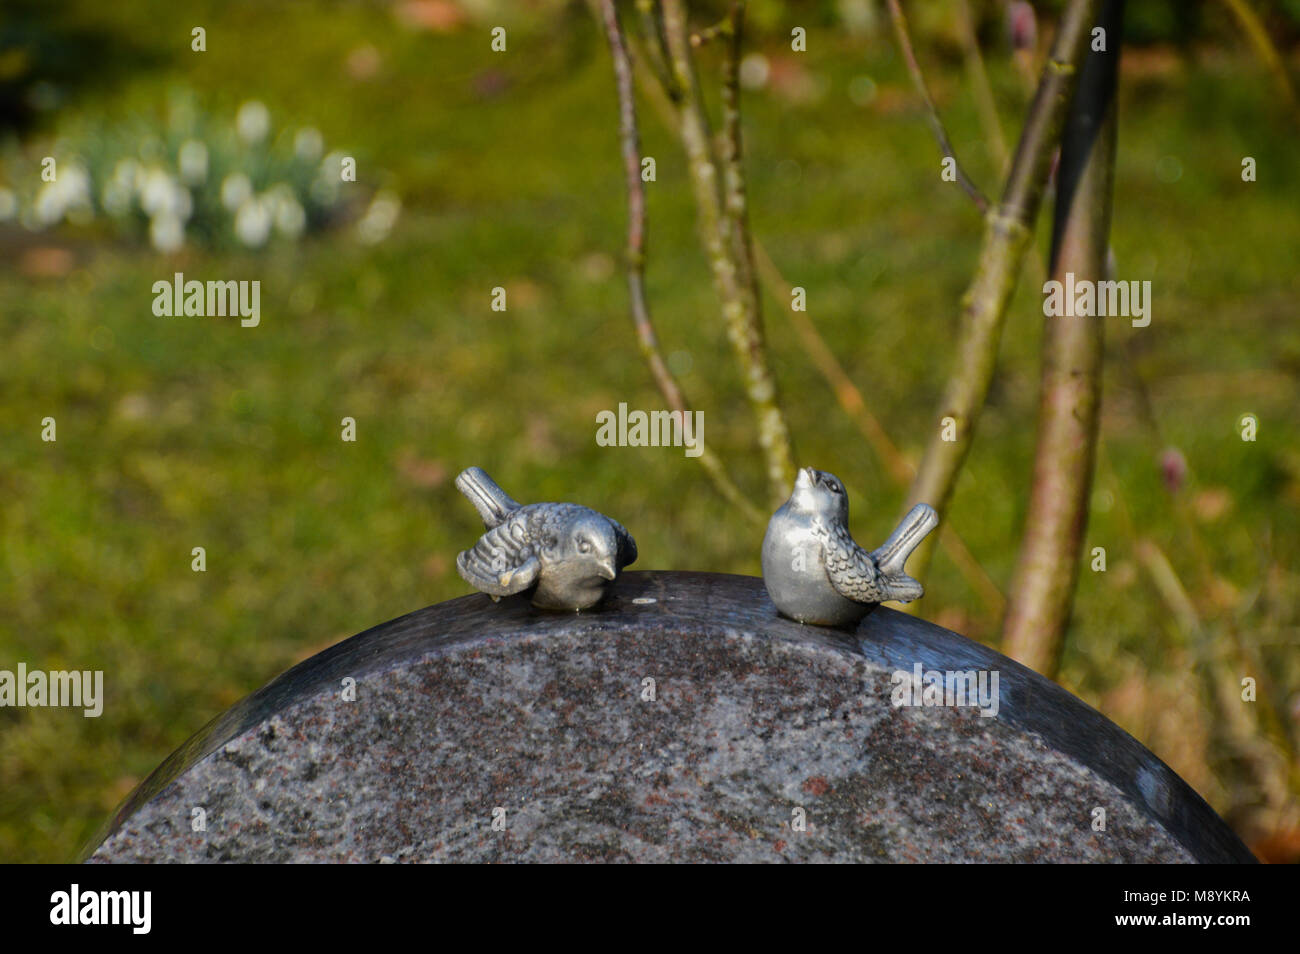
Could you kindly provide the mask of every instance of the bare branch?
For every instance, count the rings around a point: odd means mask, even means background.
[[[734,10],[728,17],[709,27],[703,29],[691,35],[691,45],[696,48],[709,44],[720,37],[731,33],[735,20]]]
[[[1229,8],[1249,40],[1256,54],[1271,75],[1293,116],[1300,118],[1300,102],[1291,81],[1285,64],[1280,54],[1257,15],[1245,0],[1221,0]]]
[[[1009,157],[997,109],[979,45],[974,19],[967,0],[957,0],[958,17],[966,63],[985,133],[991,143],[1000,175],[1004,175]]]
[[[760,303],[747,217],[746,185],[742,163],[742,144],[739,67],[744,10],[744,2],[733,2],[723,30],[727,41],[724,48],[722,70],[722,97],[723,129],[720,144],[723,175],[724,225],[731,254],[736,266],[739,289],[745,300],[747,310],[755,320],[760,313]]]
[[[1070,0],[1059,26],[1052,53],[1044,69],[998,206],[989,212],[975,276],[963,300],[963,321],[954,370],[935,418],[934,428],[904,510],[925,501],[943,514],[947,508],[993,378],[1002,327],[1024,253],[1031,243],[1033,226],[1066,113],[1088,45],[1090,27],[1094,23],[1099,0]],[[926,540],[912,557],[912,576],[923,576],[933,547]],[[951,435],[942,422],[951,418]]]
[[[912,45],[905,16],[898,0],[887,0],[901,52],[918,94],[925,106],[929,123],[943,155],[952,160],[957,182],[970,197],[982,214],[988,213],[989,201],[965,172],[955,153],[937,109],[930,95]]]
[[[620,139],[627,187],[629,216],[626,260],[631,312],[640,348],[658,388],[671,409],[685,416],[688,412],[688,405],[678,383],[663,359],[651,318],[644,285],[646,226],[645,196],[641,173],[640,147],[633,86],[633,70],[614,5],[613,0],[598,0],[600,13],[613,59],[620,111]],[[750,521],[762,523],[762,515],[731,480],[720,460],[706,447],[702,447],[699,460],[721,494],[739,508]]]
[[[756,417],[759,443],[764,455],[771,499],[775,504],[784,500],[795,477],[787,423],[778,401],[774,378],[768,364],[757,295],[744,273],[744,267],[731,238],[730,219],[725,215],[710,127],[691,52],[686,12],[682,0],[663,0],[664,22],[674,79],[683,91],[679,110],[680,134],[687,154],[699,219],[700,232],[721,303],[728,336],[743,374],[746,393]],[[740,167],[738,142],[735,146],[736,170]],[[736,241],[746,244],[748,235],[741,235]]]
[[[646,45],[649,55],[644,58],[648,61],[663,92],[674,102],[680,100],[681,92],[672,75],[663,26],[662,8],[657,0],[637,0],[636,5],[646,39]]]
[[[1048,318],[1043,337],[1043,362],[1038,432],[1029,505],[1003,633],[1003,652],[1049,677],[1056,675],[1073,599],[1093,477],[1100,414],[1103,323],[1099,316]],[[1116,128],[1116,88],[1120,50],[1117,42],[1109,51],[1092,53],[1083,65],[1063,137],[1057,189],[1051,275],[1060,282],[1071,272],[1077,281],[1102,281],[1105,275],[1112,205]],[[1099,25],[1113,38],[1121,34],[1123,0],[1106,0]]]

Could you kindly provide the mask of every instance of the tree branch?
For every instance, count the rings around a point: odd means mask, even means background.
[[[989,201],[966,173],[957,158],[937,109],[930,95],[911,42],[907,21],[898,0],[887,0],[896,35],[905,63],[918,93],[926,109],[928,121],[942,154],[953,162],[957,182],[970,197],[982,214],[986,214],[989,208]]]
[[[1286,65],[1259,18],[1245,0],[1222,0],[1237,20],[1260,60],[1271,75],[1288,107],[1294,117],[1300,118],[1300,104],[1288,73]]]
[[[637,0],[636,4],[642,27],[647,39],[646,47],[649,52],[647,59],[664,93],[674,102],[680,99],[681,92],[672,77],[663,26],[662,10],[657,0]]]
[[[679,111],[681,137],[687,154],[699,218],[700,232],[721,302],[728,335],[742,371],[746,393],[756,418],[759,442],[764,455],[771,501],[778,504],[786,498],[795,476],[787,424],[777,399],[775,380],[768,365],[757,295],[746,286],[743,262],[738,259],[731,237],[719,184],[718,163],[714,155],[708,118],[694,68],[686,12],[682,0],[663,0],[664,24],[674,78],[682,92]],[[731,144],[729,152],[734,152],[738,171],[739,142]],[[746,234],[736,240],[746,244]]]
[[[641,163],[639,136],[635,107],[632,66],[614,5],[613,0],[598,0],[599,12],[603,22],[614,65],[620,112],[620,139],[627,187],[629,216],[626,261],[631,313],[640,348],[658,388],[671,409],[685,416],[688,412],[688,405],[679,385],[662,357],[645,293],[644,280],[646,227],[645,196],[640,167]],[[762,515],[731,480],[719,458],[706,447],[702,447],[699,461],[721,494],[740,509],[750,521],[762,523]]]
[[[906,508],[925,501],[944,514],[973,439],[974,429],[991,385],[1003,323],[1023,256],[1031,242],[1033,226],[1066,113],[1088,45],[1090,27],[1094,23],[1099,0],[1070,0],[1059,26],[1052,53],[1044,69],[998,206],[989,212],[975,276],[963,300],[963,319],[956,364],[934,422],[935,428],[913,483]],[[934,546],[926,540],[912,557],[911,575],[923,576]],[[947,441],[943,419],[952,418],[953,439]]]
[[[998,112],[980,48],[973,18],[968,0],[957,0],[958,17],[967,68],[970,76],[976,102],[986,134],[989,138],[1000,177],[1005,174],[1008,155]]]
[[[1103,320],[1101,316],[1047,317],[1043,341],[1043,363],[1038,434],[1028,512],[1003,632],[1003,651],[1030,667],[1052,678],[1058,667],[1077,579],[1093,475],[1100,413]],[[1062,141],[1050,273],[1059,282],[1072,272],[1076,282],[1104,280],[1111,218],[1116,131],[1116,92],[1124,0],[1106,0],[1099,23],[1109,39],[1106,52],[1091,52],[1082,68]]]

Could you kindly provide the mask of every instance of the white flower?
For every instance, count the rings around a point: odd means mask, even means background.
[[[35,199],[32,211],[34,224],[42,228],[56,224],[66,217],[73,221],[81,222],[88,221],[93,215],[90,178],[85,169],[75,164],[66,164],[58,174],[55,180],[43,183]]]
[[[316,177],[309,188],[310,197],[317,205],[325,207],[333,206],[339,199],[343,153],[335,151],[325,156],[318,166]]]
[[[172,253],[180,249],[184,243],[184,231],[183,224],[180,218],[171,212],[163,212],[151,218],[150,229],[150,241],[157,250],[164,253]]]
[[[143,172],[137,179],[137,186],[140,196],[140,204],[145,213],[151,216],[162,211],[169,201],[171,189],[169,177],[165,171],[157,167],[153,167]]]
[[[291,188],[286,184],[279,184],[269,191],[267,198],[271,206],[274,223],[276,230],[287,237],[297,239],[303,232],[306,225],[306,214]]]
[[[68,165],[60,176],[67,193],[67,203],[69,210],[76,208],[83,208],[89,211],[92,207],[91,186],[90,175],[84,167],[77,165]]]
[[[222,183],[221,190],[221,200],[224,207],[231,212],[235,212],[248,201],[252,194],[252,186],[248,177],[240,172],[234,172],[226,176]]]
[[[384,239],[392,229],[400,213],[401,203],[396,194],[386,189],[377,193],[357,225],[358,236],[364,244],[375,244]]]
[[[321,133],[313,127],[305,127],[298,130],[294,140],[294,152],[300,158],[306,161],[313,162],[320,158],[323,151],[323,139]]]
[[[250,145],[261,141],[268,135],[270,127],[270,116],[266,106],[259,101],[251,100],[240,106],[236,118],[236,129],[240,138]]]
[[[204,182],[207,176],[208,166],[208,151],[206,145],[199,140],[189,139],[182,144],[179,150],[178,159],[181,180],[188,185],[198,185]]]
[[[140,184],[140,205],[144,212],[152,218],[161,215],[173,216],[183,222],[187,220],[192,210],[192,201],[188,190],[163,169],[155,167],[146,171]]]
[[[263,198],[249,198],[240,206],[235,218],[235,230],[238,238],[245,245],[251,248],[258,248],[265,244],[269,236],[272,223],[272,217],[268,201]]]
[[[121,217],[130,211],[136,187],[137,176],[140,172],[139,165],[133,158],[123,158],[117,162],[108,181],[104,186],[101,198],[102,207],[110,216]]]

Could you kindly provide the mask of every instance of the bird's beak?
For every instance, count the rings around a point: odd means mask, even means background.
[[[813,486],[816,481],[815,475],[816,473],[814,469],[810,467],[804,467],[799,470],[796,481],[796,488],[803,487],[807,488]]]
[[[602,563],[599,568],[601,576],[606,579],[612,581],[616,579],[617,573],[612,563],[607,561]]]

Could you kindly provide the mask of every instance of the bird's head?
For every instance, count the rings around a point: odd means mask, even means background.
[[[578,568],[591,571],[589,576],[596,576],[613,581],[617,575],[618,542],[615,530],[608,520],[595,512],[579,516],[569,527],[565,558],[574,562]]]
[[[832,474],[807,467],[800,469],[790,500],[791,508],[800,513],[817,514],[846,523],[848,519],[848,499],[842,483]]]

